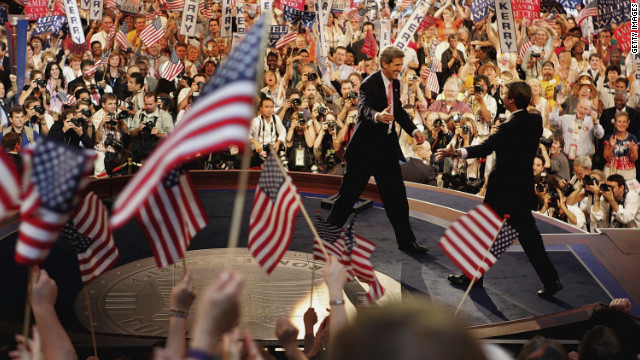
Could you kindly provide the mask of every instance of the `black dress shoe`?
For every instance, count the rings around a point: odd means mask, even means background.
[[[451,283],[456,286],[466,287],[470,284],[471,280],[463,274],[459,274],[461,275],[449,275],[447,278],[450,282]],[[473,285],[474,288],[482,288],[483,286],[483,278],[481,278],[475,281]]]
[[[404,252],[420,254],[424,254],[428,252],[429,250],[428,248],[421,245],[414,241],[404,245],[399,245],[399,249]]]
[[[546,299],[550,298],[563,288],[563,285],[558,281],[560,280],[556,280],[553,284],[549,286],[545,286],[542,290],[537,290],[537,295],[541,297]]]

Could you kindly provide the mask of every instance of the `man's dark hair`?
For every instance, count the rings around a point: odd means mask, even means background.
[[[144,76],[139,72],[135,72],[128,76],[133,79],[136,85],[140,85],[140,87],[143,87],[144,85]]]
[[[515,106],[519,109],[526,109],[530,103],[532,95],[531,87],[527,83],[523,81],[516,81],[507,85],[508,91],[508,98],[511,98],[515,100]]]
[[[12,117],[15,115],[13,114],[18,114],[20,113],[24,115],[26,115],[26,110],[22,107],[18,106],[14,106],[10,111],[10,117]]]
[[[626,182],[623,176],[619,174],[611,174],[607,179],[607,181],[614,182],[616,182],[619,187],[621,186],[625,186],[626,189]]]
[[[22,140],[22,138],[21,134],[14,132],[10,132],[2,136],[2,147],[8,152],[13,151],[16,147],[16,146],[21,144]]]
[[[277,60],[278,56],[277,53],[273,51],[272,51],[267,54],[267,58],[272,57],[276,58]]]
[[[271,98],[267,96],[268,97],[264,97],[260,99],[259,105],[260,109],[263,105],[265,101],[269,101],[273,103],[275,102],[271,99]]]
[[[375,27],[373,23],[369,21],[365,21],[362,25],[362,29],[363,31],[366,26],[371,26],[372,28],[372,32],[375,28]]]
[[[451,33],[453,34],[449,34],[447,40],[455,39],[458,40],[460,39],[458,34],[456,33]]]
[[[76,99],[80,99],[80,96],[85,93],[91,95],[91,94],[88,89],[87,89],[83,87],[79,87],[74,93],[74,95]]]
[[[59,118],[59,120],[63,121],[64,122],[69,114],[75,114],[75,109],[71,108],[64,110],[61,114]]]
[[[94,66],[94,61],[92,60],[83,60],[81,63],[80,69],[82,69],[87,66]]]
[[[91,42],[91,47],[92,49],[95,44],[101,45],[100,46],[102,49],[102,44],[101,42],[96,40],[96,41]]]
[[[334,53],[338,51],[337,50],[341,49],[345,50],[346,53],[347,49],[347,48],[343,46],[338,46],[337,48],[336,46]]]
[[[564,138],[563,134],[559,133],[555,133],[552,137],[553,141],[558,141],[560,145],[561,150],[561,152],[563,148],[564,150],[565,141],[564,143]]]
[[[611,328],[606,326],[598,325],[587,331],[583,336],[580,342],[579,349],[579,356],[581,360],[617,359],[621,359],[623,354],[622,347],[618,338]]]
[[[474,85],[477,85],[480,80],[483,80],[485,84],[486,84],[488,88],[490,84],[490,82],[487,76],[480,74],[481,75],[476,75],[476,77],[474,79]]]
[[[293,88],[286,90],[286,98],[289,99],[291,95],[297,94],[299,96],[301,95],[299,91],[297,89]]]
[[[605,77],[608,77],[609,72],[614,71],[615,71],[619,74],[623,73],[621,71],[621,70],[620,66],[616,65],[610,65],[606,67],[605,73]]]
[[[176,50],[179,47],[184,47],[186,49],[188,48],[187,44],[183,42],[178,42],[175,46]]]
[[[309,51],[306,49],[303,48],[299,50],[297,54],[300,55],[301,53],[305,53],[309,54]]]
[[[219,26],[219,20],[217,18],[213,18],[209,20],[209,25],[211,22],[215,22],[218,23]]]
[[[26,109],[29,108],[32,103],[36,103],[40,105],[42,105],[41,99],[33,95],[29,95],[25,100],[24,103],[25,114],[26,113]]]
[[[564,359],[568,359],[566,351],[560,342],[537,335],[536,335],[523,346],[516,360],[533,359],[556,359],[560,360]],[[539,355],[537,356],[533,355],[534,353]]]
[[[154,92],[147,92],[144,94],[144,98],[146,99],[149,98],[153,98],[155,102],[156,100],[157,102],[157,94]]]
[[[626,88],[630,87],[629,86],[629,81],[626,77],[622,76],[620,76],[615,80],[616,84],[617,82],[621,82],[624,83]]]
[[[106,103],[106,101],[112,100],[116,100],[117,102],[117,96],[113,93],[104,93],[101,98],[101,102],[102,104]]]

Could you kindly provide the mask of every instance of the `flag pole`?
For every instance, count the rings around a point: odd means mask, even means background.
[[[315,268],[314,264],[310,262],[312,273],[311,280],[310,299],[310,303],[309,307],[312,308],[313,306],[314,287],[315,279]]]
[[[246,195],[246,190],[249,174],[248,170],[251,158],[250,156],[251,152],[250,144],[248,138],[241,159],[241,171],[239,175],[236,196],[234,200],[234,207],[232,215],[229,237],[227,247],[233,252],[229,255],[233,255],[234,250],[238,245],[238,240],[240,232],[240,228]],[[264,71],[264,65],[262,61],[258,61],[256,76],[256,88],[260,90]],[[268,15],[263,23],[262,36],[264,40],[269,28],[270,18]],[[261,40],[260,50],[260,54],[264,54],[266,47],[266,42]],[[229,256],[225,267],[230,267],[231,256]]]
[[[29,288],[29,284],[31,283],[33,274],[33,268],[31,265],[28,269],[27,284],[26,301],[23,322],[23,339],[25,346],[28,346],[29,327],[31,319],[30,295]]]
[[[296,192],[296,199],[305,218],[314,236],[314,239],[318,240],[322,251],[326,259],[330,258],[323,243],[310,217],[307,212],[305,207],[301,200],[299,195]],[[287,186],[292,186],[291,181],[287,173],[284,169],[281,162],[274,149],[271,149],[271,154],[275,159],[278,165],[278,167],[284,176]]]
[[[97,348],[95,336],[94,324],[91,307],[90,302],[89,294],[88,290],[86,286],[84,286],[84,291],[89,318],[90,330],[93,348],[96,359],[98,358],[97,352]]]
[[[504,216],[499,230],[494,237],[489,248],[485,251],[484,256],[480,264],[484,263],[487,257],[501,230],[506,222],[510,217],[507,213]],[[454,317],[458,314],[471,289],[477,280],[475,275],[469,284],[466,291],[457,307],[455,312]],[[477,274],[482,266],[479,265],[475,272]]]

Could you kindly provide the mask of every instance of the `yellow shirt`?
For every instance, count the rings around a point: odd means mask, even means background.
[[[548,100],[554,100],[554,92],[555,88],[560,82],[561,81],[559,76],[555,75],[552,79],[548,81],[544,80],[541,80],[542,86],[542,96]]]

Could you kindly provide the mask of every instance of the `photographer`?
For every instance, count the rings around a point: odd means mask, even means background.
[[[474,86],[468,92],[465,100],[475,115],[477,120],[478,136],[482,141],[490,135],[491,125],[497,114],[497,105],[496,101],[488,92],[489,79],[483,75],[477,75],[474,79]]]
[[[46,113],[45,114],[45,109],[42,105],[41,100],[34,96],[29,96],[25,101],[24,107],[26,111],[26,119],[25,126],[32,128],[36,132],[44,136],[48,135],[50,127],[53,126],[54,120],[52,116]]]
[[[286,157],[288,166],[288,170],[297,171],[310,172],[315,164],[311,151],[314,145],[314,141],[316,137],[312,120],[305,120],[303,112],[293,113],[290,129],[288,130],[285,143],[287,148],[287,153]]]
[[[178,112],[184,109],[188,104],[187,99],[192,96],[197,98],[199,96],[203,86],[206,81],[206,77],[202,74],[198,73],[192,79],[187,76],[183,75],[183,79],[185,79],[187,83],[188,87],[183,88],[179,93],[177,98],[178,106]]]
[[[78,148],[93,149],[94,142],[88,134],[87,129],[87,125],[83,118],[77,117],[75,109],[66,109],[61,115],[59,120],[54,123],[50,130],[48,137],[65,143]]]
[[[110,173],[117,163],[122,163],[122,158],[121,154],[122,150],[126,148],[130,139],[128,134],[129,130],[125,119],[119,116],[117,106],[117,98],[115,94],[107,93],[102,96],[101,102],[104,107],[94,114],[92,118],[93,125],[97,127],[95,149],[97,152],[97,158],[94,164],[94,175],[97,176],[106,171]]]
[[[144,78],[142,74],[138,72],[130,74],[127,81],[127,90],[132,94],[120,108],[120,110],[129,112],[130,116],[134,116],[136,112],[144,108]],[[128,103],[131,106],[127,106]]]
[[[592,227],[599,229],[606,228],[640,228],[640,200],[637,192],[633,190],[629,190],[623,176],[619,174],[609,175],[605,184],[601,184],[594,194],[594,199],[590,215]]]
[[[457,190],[472,193],[477,193],[482,187],[484,181],[480,174],[479,163],[477,158],[470,158],[464,159],[460,157],[454,157],[449,161],[445,161],[443,172],[443,179],[445,186]],[[449,145],[456,149],[480,144],[480,142],[472,115],[467,115],[460,117],[454,117],[453,121],[455,125],[455,129],[454,136]],[[456,186],[452,180],[456,175],[460,183]]]
[[[562,192],[557,181],[554,177],[550,177],[544,172],[535,177],[536,181],[535,192],[539,199],[538,211],[543,214],[565,222],[586,231],[586,219],[584,214],[577,205],[567,205],[566,198]]]
[[[427,115],[426,127],[425,131],[426,141],[430,143],[432,152],[434,153],[439,149],[446,148],[451,141],[454,134],[447,128],[447,123],[452,123],[451,118],[452,117],[446,116],[445,119],[440,118],[438,112],[432,112]],[[439,172],[442,172],[444,165],[444,159],[432,162],[432,166]],[[459,114],[454,114],[455,117],[459,117]]]
[[[300,111],[304,112],[305,118],[310,118],[311,116],[310,112],[307,110],[308,105],[307,101],[302,102],[300,94],[297,90],[293,89],[287,91],[287,99],[277,115],[281,119],[283,124],[285,128],[289,128],[291,124],[291,118],[292,114]]]
[[[315,67],[312,63],[303,66],[301,70],[301,81],[296,85],[296,90],[304,92],[306,94],[307,83],[310,82],[315,84],[316,92],[314,96],[318,95],[315,100],[322,100],[324,101],[333,94],[333,89],[327,85],[321,77],[317,73]],[[312,99],[307,96],[310,101]]]
[[[166,138],[169,133],[173,130],[173,121],[171,115],[165,111],[158,108],[158,103],[156,94],[148,91],[144,96],[144,109],[138,110],[135,114],[131,122],[131,136],[133,141],[132,150],[133,158],[135,162],[142,162],[153,150],[160,140]]]
[[[18,99],[18,104],[24,107],[26,100],[30,97],[34,97],[42,101],[47,99],[51,97],[46,88],[48,83],[44,80],[42,72],[36,70],[32,70],[30,76],[30,81],[28,85],[25,85]],[[48,102],[45,108],[47,111]]]
[[[252,161],[252,167],[260,165],[272,147],[277,154],[281,149],[281,147],[286,140],[287,131],[278,116],[274,114],[274,104],[272,100],[268,98],[262,98],[259,105],[260,115],[252,119],[250,127],[249,140],[252,144],[254,152],[254,157]],[[295,118],[291,115],[291,119]]]
[[[560,134],[554,134],[552,137],[552,141],[548,149],[548,154],[550,162],[550,166],[548,170],[549,174],[553,175],[559,180],[561,179],[566,181],[570,179],[570,171],[569,162],[566,156],[563,152],[564,144],[564,137]]]
[[[358,101],[358,94],[353,88],[353,84],[350,80],[346,80],[341,82],[341,89],[342,97],[333,102],[333,106],[334,112],[338,113],[337,118],[341,125],[345,122],[345,118],[350,111],[356,109],[357,111]]]
[[[107,85],[105,80],[95,81],[94,74],[90,72],[95,63],[91,60],[83,60],[81,64],[82,76],[75,79],[68,84],[68,89],[73,89],[77,86],[80,85],[86,88],[90,93],[92,102],[97,109],[101,107],[101,98],[103,94],[112,93],[111,86]]]
[[[599,192],[599,188],[600,184],[604,184],[606,178],[601,170],[593,170],[588,174],[583,176],[582,180],[577,184],[576,188],[567,198],[566,204],[571,205],[575,205],[579,207],[584,214],[587,221],[588,221],[587,226],[590,232],[595,233],[596,231],[596,227],[590,223],[590,218],[591,208],[593,204],[595,194]]]

